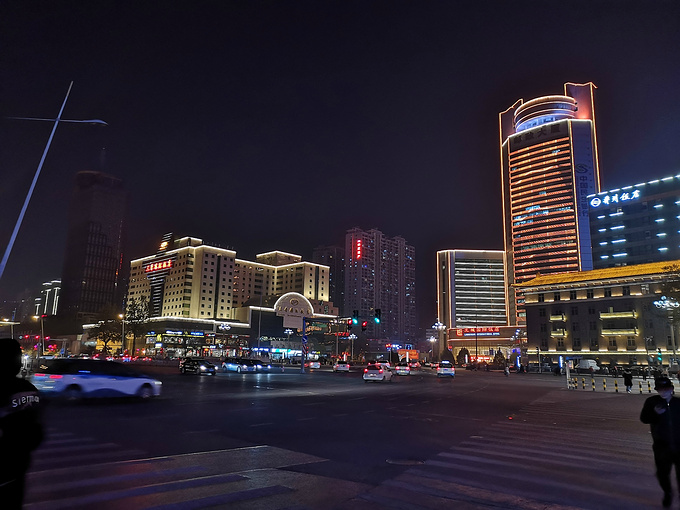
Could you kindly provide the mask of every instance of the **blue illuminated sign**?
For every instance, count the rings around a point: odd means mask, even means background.
[[[598,207],[603,204],[606,205],[628,201],[640,198],[641,194],[640,190],[636,190],[632,192],[614,193],[607,194],[602,197],[595,197],[591,199],[590,204],[594,208]]]

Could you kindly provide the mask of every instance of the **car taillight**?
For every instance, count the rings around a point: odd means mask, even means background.
[[[366,367],[364,370],[364,373],[367,373],[368,371],[368,370]]]
[[[42,373],[36,373],[35,372],[34,377],[46,377],[46,374]]]
[[[64,377],[62,375],[58,375],[54,374],[49,376],[50,379],[60,379]]]
[[[383,369],[381,369],[380,368],[379,373],[383,373]]]

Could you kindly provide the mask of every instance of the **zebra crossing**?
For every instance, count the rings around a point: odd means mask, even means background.
[[[551,392],[521,409],[515,414],[481,429],[474,435],[461,440],[453,447],[346,503],[341,508],[346,510],[366,508],[378,502],[382,508],[404,509],[452,507],[458,509],[477,509],[493,507],[509,509],[545,509],[558,510],[611,508],[637,510],[659,507],[661,493],[654,476],[654,466],[648,429],[637,420],[644,399],[634,396],[578,393],[564,389]]]
[[[25,509],[48,510],[87,508],[108,509],[127,509],[185,510],[204,508],[299,508],[322,508],[327,505],[328,498],[339,500],[356,495],[369,489],[367,485],[289,471],[284,468],[323,461],[321,458],[265,445],[149,458],[142,451],[121,449],[114,443],[98,443],[88,438],[79,438],[67,433],[53,433],[45,444],[35,452],[33,466],[27,477]]]

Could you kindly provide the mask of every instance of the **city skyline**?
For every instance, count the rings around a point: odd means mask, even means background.
[[[346,231],[356,226],[379,229],[389,236],[401,236],[416,248],[419,326],[430,325],[436,320],[435,259],[439,249],[502,249],[497,113],[519,97],[527,99],[553,93],[557,84],[595,82],[602,189],[677,174],[680,150],[673,142],[680,111],[673,94],[680,77],[672,49],[680,44],[676,28],[680,7],[672,1],[643,5],[625,2],[575,2],[568,12],[556,4],[530,8],[519,2],[488,2],[466,7],[441,3],[362,2],[171,3],[159,8],[102,2],[91,6],[2,6],[0,39],[7,50],[0,57],[5,92],[0,100],[1,116],[54,117],[71,80],[75,82],[63,118],[102,118],[109,127],[59,126],[0,288],[0,298],[9,299],[26,288],[60,277],[66,234],[66,211],[71,184],[77,171],[103,171],[122,179],[130,193],[128,261],[153,251],[160,232],[172,231],[238,247],[247,258],[276,248],[300,254],[309,261],[315,246],[341,244]],[[4,180],[0,193],[0,242],[4,248],[51,128],[50,124],[3,120],[0,124],[0,165]],[[515,33],[517,20],[532,28],[531,37]],[[568,32],[554,26],[557,15]]]

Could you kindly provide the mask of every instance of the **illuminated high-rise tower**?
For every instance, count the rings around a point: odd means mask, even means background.
[[[588,211],[588,194],[599,192],[599,172],[594,105],[594,83],[578,84],[566,83],[563,95],[544,96],[525,102],[521,99],[499,115],[502,189],[504,220],[504,241],[506,253],[506,283],[508,287],[508,319],[511,324],[523,324],[525,317],[522,297],[516,295],[513,284],[526,281],[538,275],[588,270],[593,268]]]

